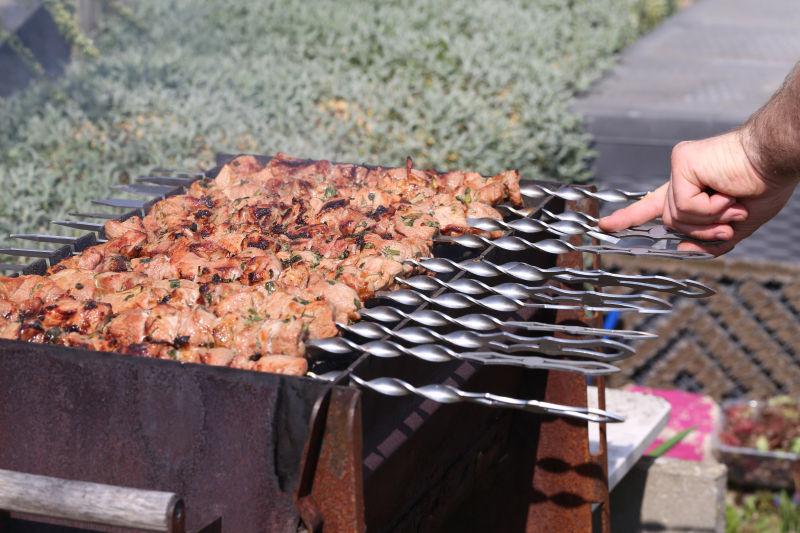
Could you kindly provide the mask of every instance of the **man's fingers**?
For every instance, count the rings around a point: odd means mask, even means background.
[[[680,243],[678,246],[678,250],[685,251],[693,251],[710,253],[715,256],[719,256],[732,250],[735,246],[737,242],[731,241],[719,244],[703,244],[685,241]]]
[[[718,216],[726,209],[736,202],[736,199],[728,195],[716,192],[709,194],[697,183],[679,175],[673,175],[672,184],[672,199],[679,215],[689,217],[697,217]]]
[[[734,234],[733,226],[726,224],[692,225],[673,221],[670,225],[673,229],[690,237],[697,239],[711,241],[727,241],[733,238]]]
[[[638,201],[626,207],[620,209],[608,216],[600,219],[599,225],[602,230],[611,232],[623,230],[635,225],[643,224],[660,216],[663,212],[666,193],[668,186],[667,182],[657,189]]]
[[[675,221],[693,225],[708,225],[718,223],[722,223],[739,222],[747,219],[748,213],[747,209],[741,204],[735,202],[718,212],[709,212],[702,215],[681,210],[677,204],[678,200],[674,192],[676,184],[672,183],[667,198],[667,212],[670,214],[665,218],[671,221]]]
[[[717,220],[718,222],[723,223],[741,222],[746,221],[749,215],[748,209],[743,205],[739,203],[735,203],[729,207],[721,214]]]
[[[680,243],[678,247],[679,250],[696,251],[703,251],[718,256],[726,253],[732,250],[739,242],[748,237],[758,228],[759,225],[733,224],[733,236],[727,241],[719,243],[701,243],[685,241]]]

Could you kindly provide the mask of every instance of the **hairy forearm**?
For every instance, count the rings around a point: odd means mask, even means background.
[[[747,156],[766,180],[800,180],[800,63],[798,63],[786,79],[780,90],[774,94],[768,103],[751,116],[742,129],[742,140]]]

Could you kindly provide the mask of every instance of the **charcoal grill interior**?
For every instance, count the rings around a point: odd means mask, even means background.
[[[529,413],[461,404],[443,405],[413,396],[388,397],[350,385],[349,373],[368,379],[392,375],[416,384],[447,383],[466,389],[581,406],[587,403],[584,377],[565,373],[480,366],[459,361],[434,364],[408,358],[380,359],[362,353],[355,358],[318,355],[310,369],[315,373],[345,370],[334,382],[301,377],[274,375],[0,340],[0,427],[14,427],[0,436],[0,468],[73,479],[176,492],[187,501],[187,529],[194,532],[221,518],[223,531],[295,531],[299,522],[329,530],[432,530],[480,525],[497,530],[552,530],[543,525],[564,521],[579,528],[589,523],[591,504],[606,500],[603,453],[589,455],[586,422],[548,418]],[[498,263],[514,259],[542,267],[561,266],[582,267],[580,254],[511,253],[491,247],[480,255]],[[60,247],[47,258],[36,259],[22,272],[43,274],[48,265],[96,243],[101,233],[87,233],[73,245]],[[519,320],[586,323],[591,319],[576,311],[515,312]],[[459,260],[477,257],[475,252],[454,246],[436,245],[435,256]],[[172,195],[193,176],[152,176],[147,182],[175,186]],[[562,212],[568,202],[547,196],[532,206]],[[596,213],[596,201],[584,200],[569,207]],[[232,156],[222,156],[206,176],[213,177]],[[120,220],[146,211],[155,200],[119,216]]]

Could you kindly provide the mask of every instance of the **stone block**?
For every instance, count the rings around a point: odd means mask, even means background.
[[[645,457],[639,462],[611,493],[611,509],[612,531],[628,533],[641,532],[683,532],[723,533],[725,529],[724,513],[727,473],[726,466],[712,461],[696,462],[665,458],[656,459]]]

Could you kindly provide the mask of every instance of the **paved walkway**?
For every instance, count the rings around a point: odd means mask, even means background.
[[[584,114],[590,132],[594,135],[599,156],[596,162],[596,174],[600,183],[636,190],[651,188],[669,176],[669,152],[679,140],[701,138],[723,132],[737,126],[768,99],[800,57],[800,0],[699,0],[696,4],[671,18],[626,50],[618,66],[577,103],[576,109]],[[732,255],[769,260],[800,261],[800,192],[779,216],[737,247]]]
[[[42,2],[31,0],[0,0],[0,27],[7,31],[12,32],[16,31],[31,15],[39,6]]]

